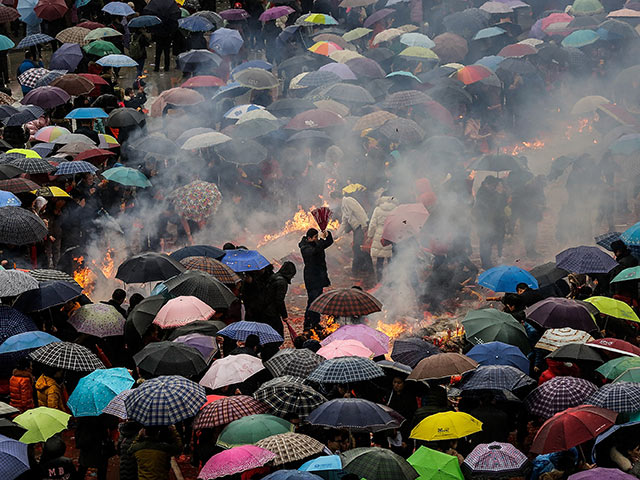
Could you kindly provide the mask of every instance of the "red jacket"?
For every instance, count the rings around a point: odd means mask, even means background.
[[[576,364],[550,359],[546,359],[548,369],[542,372],[537,385],[542,385],[543,383],[556,377],[557,376],[567,376],[580,377],[580,369]]]
[[[10,405],[18,409],[22,412],[35,407],[33,395],[34,379],[32,374],[27,371],[15,369],[9,382],[10,392]]]

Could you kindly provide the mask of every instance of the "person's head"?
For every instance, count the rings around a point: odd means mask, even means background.
[[[34,56],[31,50],[26,50],[24,54],[25,59],[28,60],[33,60]]]
[[[122,289],[118,288],[113,291],[111,299],[119,305],[123,305],[122,304],[126,298],[126,292]]]
[[[327,436],[326,444],[329,450],[333,452],[346,450],[346,446],[347,447],[344,433],[340,432],[332,431]]]
[[[232,243],[228,242],[223,245],[223,250],[235,250],[236,248],[236,246]]]
[[[47,459],[53,459],[58,458],[64,456],[66,449],[66,444],[59,435],[54,435],[47,440],[44,445],[43,450],[43,456]]]
[[[336,199],[341,199],[345,196],[344,195],[340,189],[337,189],[330,193],[331,198]]]
[[[260,341],[258,335],[252,334],[251,334],[246,337],[245,344],[246,348],[250,349],[255,351],[260,345]]]
[[[125,88],[124,93],[125,97],[130,97],[134,94],[134,90],[133,89],[128,87],[129,88]]]
[[[483,180],[482,185],[483,187],[488,188],[492,190],[495,190],[499,182],[498,178],[494,176],[488,176]]]
[[[518,283],[516,287],[516,291],[518,294],[522,294],[531,288],[525,283]]]
[[[303,348],[307,349],[315,353],[321,348],[321,345],[319,341],[314,339],[307,339],[309,340],[305,340],[303,344]]]
[[[316,242],[318,239],[318,230],[314,228],[311,228],[307,230],[306,234],[306,238],[308,242]]]
[[[405,379],[399,376],[395,376],[393,379],[392,384],[393,391],[396,393],[401,393],[403,390],[405,386]]]
[[[16,364],[17,369],[25,371],[30,370],[31,370],[32,366],[31,360],[27,357],[23,357],[18,360],[17,365]]]
[[[613,242],[612,242],[610,246],[615,256],[618,257],[626,255],[628,253],[628,249],[625,243],[621,240],[617,240]]]
[[[506,293],[503,298],[504,310],[507,312],[518,312],[524,309],[524,304],[522,298],[516,294],[512,293]]]
[[[294,263],[290,261],[285,261],[279,271],[280,274],[290,282],[292,278],[296,275],[297,271],[296,267]]]
[[[130,297],[129,302],[129,308],[133,308],[139,304],[144,298],[145,297],[141,294],[139,293],[135,293]]]

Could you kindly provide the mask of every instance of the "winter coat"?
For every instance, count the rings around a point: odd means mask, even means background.
[[[299,243],[299,247],[304,261],[304,270],[303,274],[305,286],[307,290],[318,290],[330,286],[330,281],[328,275],[326,262],[325,249],[333,244],[333,239],[331,232],[327,232],[327,239],[319,239],[315,242],[310,242],[304,236]]]
[[[10,405],[23,412],[34,407],[33,388],[34,380],[33,376],[30,372],[22,370],[14,369],[9,383],[10,389]]]
[[[138,437],[128,452],[136,458],[138,468],[138,480],[169,480],[170,462],[171,457],[179,455],[182,449],[182,443],[179,436],[173,428],[170,432],[171,436],[170,442],[164,442],[156,439],[144,437]]]
[[[35,386],[37,393],[38,405],[56,409],[67,412],[67,409],[65,403],[65,397],[62,386],[57,383],[54,379],[43,374],[37,379]]]
[[[546,360],[548,367],[541,375],[537,384],[540,385],[558,376],[567,376],[580,377],[580,370],[577,365],[547,358]]]
[[[281,318],[287,318],[288,316],[285,299],[291,279],[295,276],[296,272],[295,264],[289,262],[285,262],[279,271],[271,276],[267,281],[265,293],[266,303],[262,314],[265,320],[280,321]]]
[[[382,196],[377,200],[377,205],[372,214],[368,229],[368,237],[372,239],[370,254],[372,258],[390,258],[392,255],[392,245],[383,246],[381,242],[384,224],[386,219],[390,212],[398,206],[398,202],[394,197],[388,196]]]
[[[77,472],[72,460],[64,456],[66,445],[62,439],[56,435],[47,440],[43,448],[43,453],[40,460],[39,469],[39,478],[42,480],[77,480]]]
[[[505,194],[496,191],[483,185],[477,190],[473,211],[479,235],[483,237],[485,236],[498,235],[504,232],[507,219],[505,211],[507,204],[507,198]]]
[[[342,198],[341,209],[341,224],[336,236],[340,237],[347,232],[355,230],[360,227],[364,230],[367,226],[369,220],[365,210],[355,198],[346,196]]]
[[[140,425],[133,421],[129,421],[121,424],[119,428],[120,434],[118,441],[119,465],[119,480],[138,480],[138,468],[135,456],[130,453],[129,452],[140,430]]]

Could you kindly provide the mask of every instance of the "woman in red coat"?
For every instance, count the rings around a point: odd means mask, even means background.
[[[34,378],[31,372],[31,365],[28,358],[23,358],[18,363],[17,368],[13,370],[13,373],[9,383],[10,389],[10,405],[18,409],[22,412],[35,407],[33,392],[34,382]]]

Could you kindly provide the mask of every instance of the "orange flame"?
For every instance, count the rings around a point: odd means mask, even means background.
[[[272,234],[268,234],[264,236],[257,246],[260,247],[270,242],[294,232],[305,232],[311,228],[317,228],[317,224],[312,214],[299,207],[299,209],[294,215],[293,219],[287,220],[283,229],[279,232]],[[339,220],[331,220],[328,225],[327,229],[331,229],[336,230],[339,226]],[[313,210],[316,207],[312,207]]]
[[[545,147],[545,143],[539,139],[535,139],[530,142],[522,142],[509,147],[502,147],[502,153],[513,155],[518,155],[526,150],[537,150],[541,149]]]
[[[408,331],[409,327],[403,322],[387,323],[382,320],[379,320],[375,328],[379,331],[385,334],[393,340],[399,337]]]
[[[114,278],[115,272],[114,273],[115,267],[113,255],[115,249],[109,248],[106,253],[99,266],[96,260],[92,260],[92,265],[98,267],[106,278]]]
[[[90,295],[95,288],[96,279],[96,275],[88,267],[84,265],[84,256],[74,258],[74,260],[77,264],[77,267],[73,275],[75,281],[82,287],[83,291],[86,295]]]

